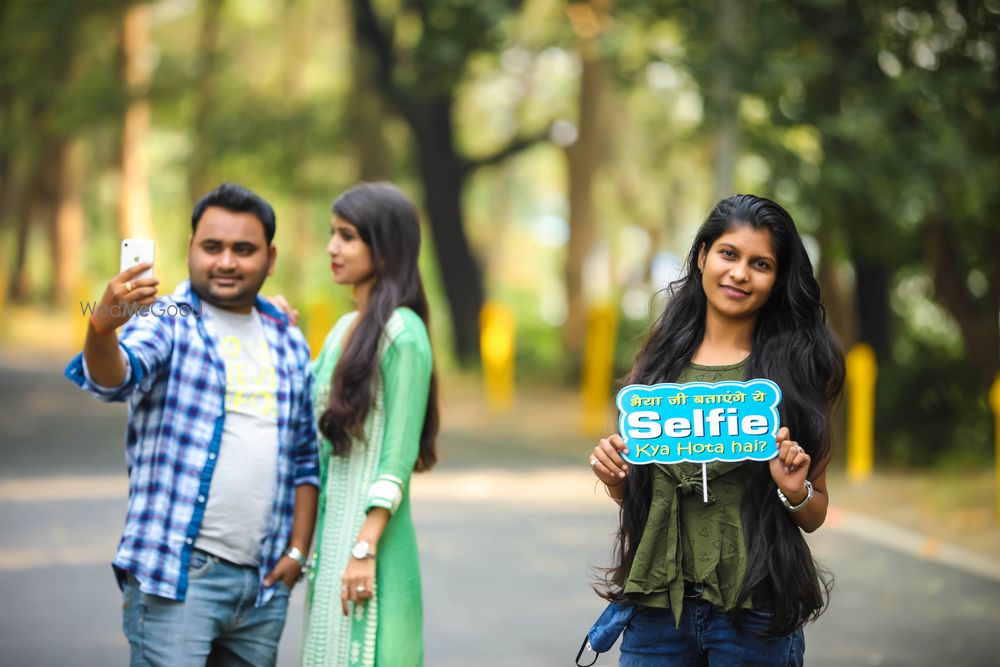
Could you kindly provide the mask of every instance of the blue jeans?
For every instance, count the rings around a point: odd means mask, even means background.
[[[671,609],[639,607],[624,632],[620,650],[619,667],[660,667],[664,665],[687,667],[750,665],[765,667],[789,666],[801,667],[804,659],[804,637],[801,629],[783,637],[773,638],[760,637],[753,631],[766,629],[772,615],[766,612],[752,611],[746,614],[740,630],[734,628],[728,616],[700,598],[686,598],[684,604],[680,626],[676,628]]]
[[[290,590],[282,583],[277,584],[274,594],[266,604],[259,608],[254,607],[259,585],[257,568],[238,566],[196,549],[191,555],[186,600],[182,602],[142,593],[135,578],[129,575],[124,586],[123,631],[130,644],[131,667],[215,667],[244,666],[263,667],[275,664],[280,636],[285,623]]]

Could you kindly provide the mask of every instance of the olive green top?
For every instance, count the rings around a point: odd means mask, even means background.
[[[741,462],[716,462],[707,464],[708,502],[703,501],[702,466],[696,463],[656,464],[653,473],[649,515],[624,590],[626,596],[635,603],[652,607],[671,608],[678,627],[682,610],[685,581],[703,585],[702,599],[725,611],[732,610],[744,575],[746,552],[740,516],[741,499],[752,468]],[[704,366],[692,363],[679,376],[677,383],[700,382],[744,381],[746,361],[726,366]]]

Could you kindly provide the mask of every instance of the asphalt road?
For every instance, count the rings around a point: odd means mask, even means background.
[[[109,565],[124,515],[123,407],[95,402],[61,378],[57,368],[6,357],[0,367],[0,527],[0,666],[102,666],[127,664],[127,646],[121,634],[120,599]],[[606,563],[615,516],[608,502],[538,491],[567,484],[566,467],[546,458],[545,468],[530,472],[504,465],[486,472],[463,465],[445,466],[415,483],[413,504],[421,548],[425,600],[426,662],[430,667],[554,666],[570,665],[585,631],[604,606],[589,588],[594,566]],[[1000,665],[1000,579],[914,556],[892,546],[890,539],[867,539],[833,526],[811,538],[814,552],[837,577],[829,612],[807,629],[807,665]],[[279,659],[281,665],[295,665],[302,618],[302,590],[296,589]],[[598,665],[616,664],[614,652],[598,660]],[[482,480],[499,478],[504,481],[487,489]]]

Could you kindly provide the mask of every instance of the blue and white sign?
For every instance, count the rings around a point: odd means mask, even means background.
[[[755,379],[744,382],[729,381],[714,383],[697,382],[684,384],[628,385],[618,392],[617,399],[619,414],[619,432],[629,451],[622,458],[634,464],[694,462],[703,463],[718,461],[734,462],[745,460],[766,461],[777,455],[776,435],[780,425],[778,406],[781,400],[781,391],[774,382],[764,379]]]

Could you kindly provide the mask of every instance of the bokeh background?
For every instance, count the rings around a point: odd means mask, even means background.
[[[322,332],[350,304],[331,284],[323,251],[332,198],[359,180],[389,179],[401,185],[422,208],[427,240],[422,266],[434,297],[435,332],[444,368],[476,368],[480,310],[488,298],[509,306],[516,318],[516,377],[571,385],[579,377],[589,307],[613,303],[618,316],[617,372],[624,371],[650,318],[651,297],[677,272],[695,229],[717,198],[737,191],[773,197],[791,211],[809,244],[832,324],[846,347],[864,340],[878,353],[878,456],[895,465],[981,464],[993,449],[987,391],[1000,367],[1000,261],[1000,96],[997,73],[1000,2],[853,2],[845,0],[674,2],[457,1],[165,0],[150,3],[49,1],[0,4],[0,259],[4,339],[31,340],[58,321],[80,324],[79,300],[96,298],[116,270],[120,237],[154,237],[158,243],[157,270],[167,290],[183,277],[191,203],[223,179],[247,184],[273,202],[279,214],[277,274],[267,287],[301,307],[305,329]]]
[[[332,199],[358,181],[392,180],[416,201],[425,231],[421,267],[432,300],[433,334],[444,397],[443,469],[459,487],[471,470],[547,465],[584,467],[593,436],[611,429],[610,398],[681,266],[695,230],[716,200],[737,191],[772,197],[792,212],[812,258],[831,324],[847,350],[867,344],[877,363],[874,408],[874,476],[845,479],[847,410],[840,409],[833,464],[834,503],[929,537],[916,550],[931,558],[953,543],[996,565],[998,551],[994,418],[988,394],[1000,371],[1000,0],[596,0],[574,3],[551,0],[166,0],[0,0],[0,355],[5,389],[15,394],[27,364],[51,376],[81,343],[86,322],[80,303],[97,299],[117,269],[120,239],[145,236],[157,240],[156,272],[165,291],[184,278],[192,202],[223,180],[244,184],[270,200],[278,214],[276,273],[264,289],[293,303],[315,351],[337,317],[351,309],[348,293],[332,284],[325,252]],[[37,412],[8,412],[38,427],[6,428],[0,473],[7,481],[43,470],[12,453],[26,443],[53,442],[45,416],[64,400],[44,389]],[[118,440],[106,443],[111,460],[120,455]],[[27,502],[7,487],[7,503]]]

